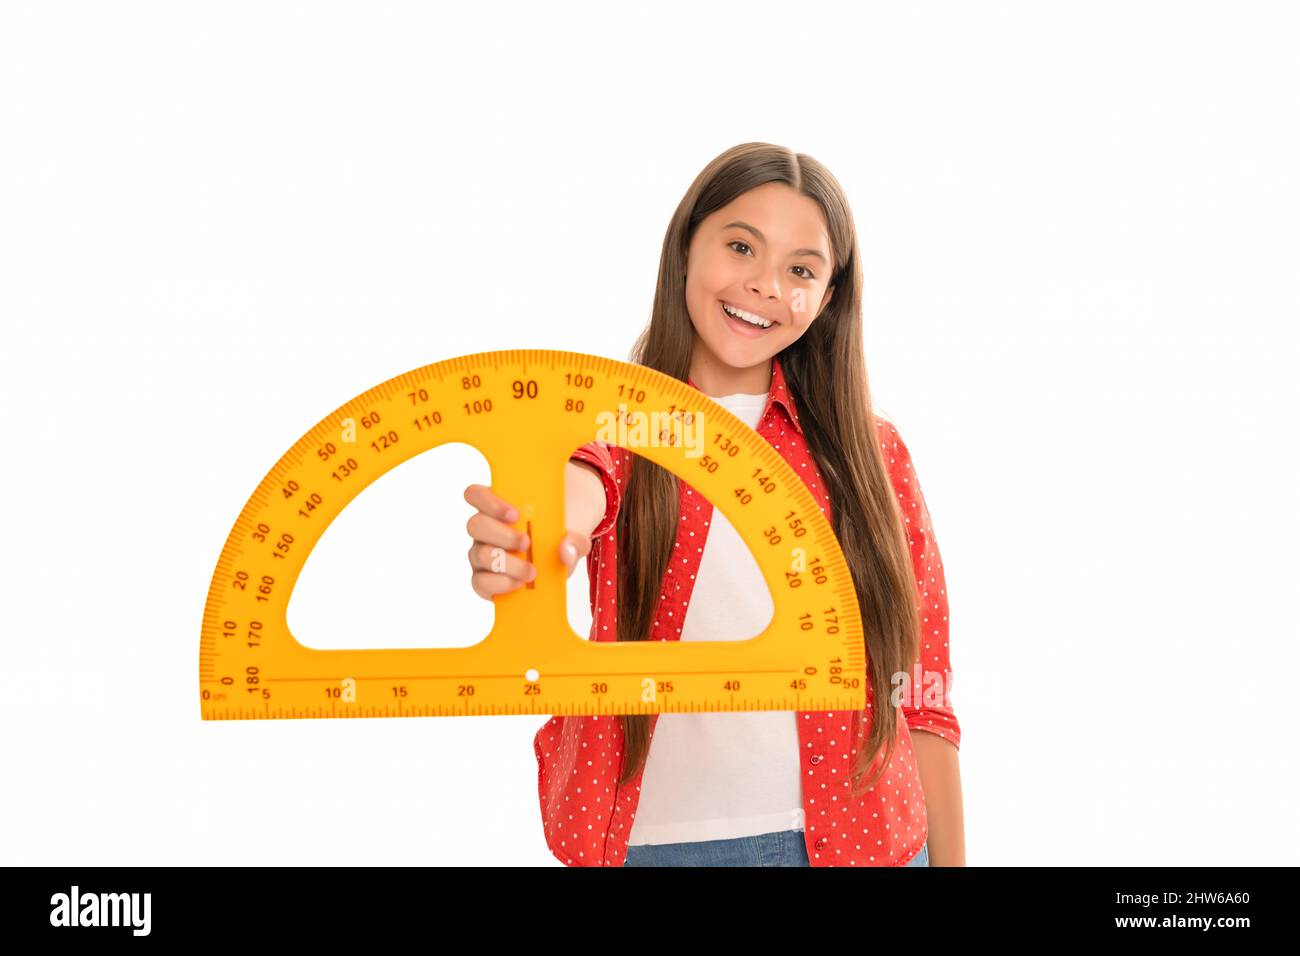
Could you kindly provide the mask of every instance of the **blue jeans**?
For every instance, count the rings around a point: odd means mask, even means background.
[[[741,838],[652,845],[629,845],[624,866],[631,867],[701,866],[720,867],[808,867],[809,863],[803,830],[785,830]],[[905,866],[928,866],[928,845],[924,843],[918,853]]]

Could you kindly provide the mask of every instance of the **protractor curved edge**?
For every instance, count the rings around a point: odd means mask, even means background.
[[[655,370],[599,356],[555,350],[509,350],[474,353],[412,369],[356,396],[320,420],[287,450],[259,483],[232,527],[217,563],[205,605],[200,646],[200,690],[202,719],[255,719],[275,717],[410,716],[528,713],[619,713],[695,709],[692,700],[647,708],[630,693],[593,702],[572,694],[552,695],[546,702],[515,700],[509,692],[491,692],[472,703],[442,699],[425,686],[417,699],[404,684],[392,684],[393,699],[376,700],[372,678],[360,678],[367,694],[350,696],[331,686],[314,702],[295,692],[295,684],[327,684],[338,675],[318,676],[323,660],[341,664],[338,670],[365,674],[365,664],[383,661],[386,679],[426,670],[443,655],[443,678],[455,677],[454,651],[472,652],[475,648],[323,651],[303,647],[289,632],[284,619],[292,588],[311,551],[334,518],[368,485],[412,456],[449,441],[463,440],[482,449],[474,429],[494,427],[483,421],[484,403],[510,400],[494,389],[510,388],[512,398],[540,375],[552,386],[557,375],[577,376],[592,389],[592,408],[612,408],[620,396],[630,409],[669,403],[679,409],[705,411],[732,457],[758,469],[758,506],[727,498],[726,478],[702,472],[683,474],[682,449],[632,449],[666,466],[703,493],[729,518],[752,552],[772,545],[775,509],[793,503],[794,524],[817,543],[814,568],[808,576],[775,574],[769,560],[763,574],[775,598],[782,586],[815,583],[818,591],[836,598],[833,627],[849,680],[866,672],[862,624],[851,576],[835,536],[808,487],[773,446],[696,388]],[[812,708],[863,709],[863,680],[838,688]],[[596,437],[582,424],[553,441],[562,461],[568,450]],[[793,709],[805,709],[795,692],[777,700]],[[553,424],[559,410],[540,411],[540,421]],[[615,645],[635,653],[649,649],[639,643]],[[657,660],[674,645],[656,641]],[[575,636],[565,620],[554,632]],[[474,399],[452,406],[451,397]],[[566,645],[566,656],[582,652]],[[505,387],[500,372],[512,376]]]

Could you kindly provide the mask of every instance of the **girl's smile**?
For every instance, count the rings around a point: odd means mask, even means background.
[[[729,313],[727,309],[728,304],[719,301],[719,310],[725,323],[734,333],[745,337],[756,338],[765,335],[779,324],[773,320],[769,319],[770,325],[766,328],[736,317]]]

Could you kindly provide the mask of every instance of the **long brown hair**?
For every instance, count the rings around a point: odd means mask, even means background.
[[[881,454],[865,368],[861,306],[862,280],[855,226],[843,191],[830,172],[812,157],[767,143],[744,143],[723,152],[701,171],[678,205],[665,234],[651,319],[631,350],[629,360],[684,381],[688,380],[695,332],[686,306],[685,279],[688,250],[696,227],[707,216],[749,190],[769,182],[783,182],[819,203],[827,223],[834,261],[831,302],[798,340],[778,354],[788,386],[793,393],[805,439],[824,479],[831,502],[834,531],[852,573],[862,616],[868,663],[868,716],[874,708],[870,735],[863,746],[860,720],[854,730],[859,753],[851,779],[856,796],[873,786],[891,759],[898,730],[896,707],[891,705],[891,675],[911,671],[918,652],[920,627],[916,583],[899,507]],[[638,455],[631,454],[617,524],[617,641],[647,640],[678,528],[678,479],[673,473]],[[624,714],[621,786],[645,767],[653,714]],[[883,747],[884,758],[871,770]]]

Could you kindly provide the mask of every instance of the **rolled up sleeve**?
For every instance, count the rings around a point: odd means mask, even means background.
[[[606,508],[605,513],[590,536],[594,539],[606,534],[615,525],[621,502],[621,484],[617,473],[612,451],[605,442],[594,441],[579,447],[570,458],[591,465],[597,469],[601,477],[606,497]]]
[[[920,624],[919,668],[914,668],[912,675],[912,692],[901,708],[910,731],[929,731],[960,747],[961,729],[950,699],[952,680],[949,635],[949,612],[942,558],[924,496],[908,449],[894,423],[879,419],[878,424],[882,451],[900,506],[917,584]]]

